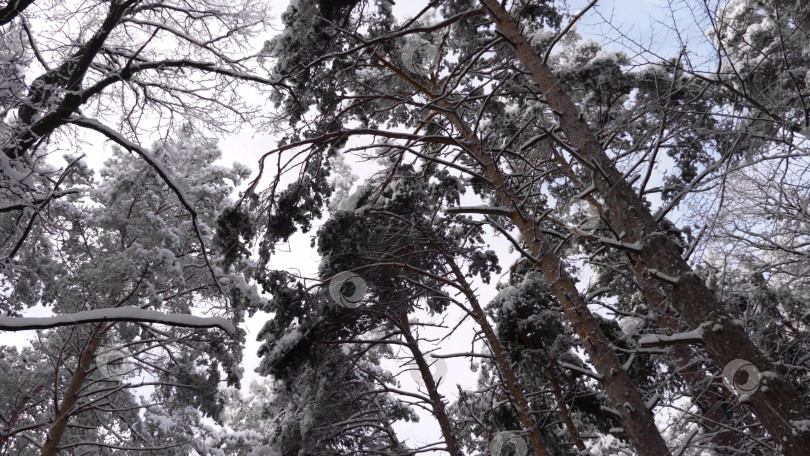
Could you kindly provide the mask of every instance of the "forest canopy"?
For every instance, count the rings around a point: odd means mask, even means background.
[[[0,455],[488,456],[753,455],[810,456],[810,19],[810,4],[796,0],[682,0],[637,2],[651,26],[636,34],[627,5],[607,0],[400,0],[238,0],[0,0],[0,434]]]

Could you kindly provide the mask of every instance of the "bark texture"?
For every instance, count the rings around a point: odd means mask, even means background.
[[[541,362],[544,366],[544,374],[549,382],[549,386],[553,394],[558,405],[558,409],[567,432],[573,443],[580,452],[584,452],[587,448],[584,442],[579,435],[579,431],[574,423],[567,405],[565,399],[562,389],[558,381],[558,373],[554,364],[556,360],[550,360],[544,355],[539,355]],[[525,332],[519,331],[520,336],[526,348],[530,350],[538,350],[528,337]]]
[[[401,330],[420,373],[429,397],[433,413],[439,423],[443,438],[446,444],[448,453],[452,456],[463,456],[457,440],[453,432],[453,427],[446,410],[443,396],[437,391],[437,385],[423,354],[419,348],[418,342],[411,333],[411,329],[407,313],[404,313],[399,316],[397,323]]]
[[[509,183],[505,174],[496,164],[491,156],[485,153],[479,139],[467,125],[455,114],[450,114],[451,121],[461,133],[468,151],[482,164],[484,175],[494,189],[499,202],[505,207],[516,209],[511,212],[511,220],[520,231],[529,250],[580,339],[592,365],[596,368],[608,397],[616,407],[621,417],[624,430],[632,444],[640,454],[662,456],[671,454],[655,424],[653,414],[645,407],[645,402],[612,349],[612,345],[578,291],[572,278],[564,268],[564,264],[556,254],[547,239],[540,233],[532,214],[526,214],[521,208],[522,199]]]
[[[466,297],[472,308],[472,313],[483,333],[492,351],[493,357],[515,406],[521,426],[529,432],[529,443],[537,456],[549,456],[548,444],[544,439],[535,421],[531,416],[531,412],[528,401],[520,384],[516,373],[509,363],[507,356],[496,334],[487,320],[486,315],[477,298],[473,292],[462,271],[452,259],[448,258],[447,260],[457,280],[462,286]]]
[[[734,359],[743,359],[754,364],[762,373],[767,372],[756,392],[752,394],[750,403],[762,423],[788,456],[810,456],[810,432],[797,430],[795,421],[810,419],[810,409],[802,402],[796,389],[779,377],[773,365],[753,343],[741,327],[735,325],[716,297],[682,258],[678,247],[668,238],[652,215],[606,154],[592,129],[583,120],[578,109],[522,33],[514,19],[497,0],[479,0],[494,21],[498,30],[510,43],[517,57],[545,97],[548,104],[557,114],[562,131],[581,158],[581,164],[593,170],[593,183],[604,201],[604,216],[615,232],[623,233],[627,242],[639,242],[644,246],[636,256],[642,267],[637,269],[638,279],[644,282],[658,281],[661,276],[649,270],[654,270],[677,279],[676,283],[663,285],[677,310],[692,328],[704,327],[704,341],[707,352],[720,370]],[[544,270],[554,267],[556,262],[541,256],[541,264]]]
[[[77,367],[72,376],[55,416],[54,420],[49,428],[46,440],[41,450],[41,456],[54,456],[58,454],[58,446],[64,435],[71,414],[79,399],[78,395],[81,390],[85,380],[90,372],[92,364],[95,359],[96,353],[103,339],[104,334],[109,327],[105,324],[100,324],[95,327],[79,358]]]

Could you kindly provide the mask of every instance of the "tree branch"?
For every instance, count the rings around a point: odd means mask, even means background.
[[[172,314],[132,307],[111,308],[97,309],[67,314],[62,314],[51,317],[41,317],[33,318],[0,316],[0,330],[7,331],[15,331],[44,329],[90,323],[127,321],[132,322],[141,322],[158,323],[173,326],[193,328],[219,328],[231,335],[235,334],[236,328],[229,320],[219,317],[202,317],[185,314]]]
[[[168,171],[163,166],[156,157],[140,146],[128,140],[117,132],[107,127],[94,119],[84,117],[72,116],[66,120],[70,123],[94,130],[106,136],[111,140],[128,150],[137,154],[142,158],[157,172],[160,177],[175,194],[185,209],[191,216],[196,236],[200,244],[203,258],[212,276],[214,283],[219,291],[224,294],[219,284],[217,275],[210,261],[199,224],[197,212],[191,204],[180,185],[174,181]]]

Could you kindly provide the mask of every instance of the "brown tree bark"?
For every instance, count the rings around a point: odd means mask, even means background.
[[[97,351],[102,341],[104,334],[110,326],[103,323],[94,327],[90,337],[79,356],[78,362],[58,409],[56,411],[56,415],[48,431],[46,440],[41,450],[41,456],[57,456],[58,446],[63,436],[72,412],[79,399],[78,395],[89,373]]]
[[[522,199],[510,185],[505,174],[495,163],[492,157],[484,152],[479,139],[465,123],[455,114],[449,114],[450,120],[461,133],[467,149],[482,165],[484,175],[490,182],[500,203],[505,207],[512,208],[510,218],[520,231],[533,258],[546,279],[578,336],[583,342],[583,347],[600,376],[607,395],[620,413],[624,430],[633,445],[640,454],[662,456],[671,454],[656,426],[652,413],[647,409],[643,398],[622,366],[609,341],[577,289],[573,280],[547,240],[537,229],[533,215],[525,213],[521,206]]]
[[[671,454],[656,426],[652,413],[648,410],[640,393],[624,370],[609,341],[577,289],[572,278],[565,270],[562,262],[538,228],[533,214],[527,214],[522,206],[523,199],[510,184],[507,176],[497,165],[492,156],[485,152],[480,140],[470,127],[455,113],[454,107],[444,100],[436,100],[439,110],[461,134],[461,145],[481,166],[483,175],[494,192],[497,199],[503,206],[510,209],[510,218],[521,233],[538,268],[544,276],[580,339],[591,363],[599,374],[607,396],[617,408],[624,430],[633,446],[643,455],[665,456]],[[439,98],[419,82],[415,80],[375,52],[376,57],[386,66],[434,101]]]
[[[479,0],[494,21],[498,31],[509,41],[517,57],[545,97],[548,104],[558,116],[561,129],[582,160],[583,165],[593,170],[593,182],[604,201],[605,217],[614,231],[624,234],[624,240],[643,244],[637,256],[643,271],[638,278],[644,282],[662,279],[676,309],[692,328],[705,327],[703,338],[707,352],[720,369],[737,358],[753,363],[761,372],[768,372],[757,391],[751,395],[751,403],[757,415],[778,444],[788,456],[810,456],[810,432],[797,430],[792,422],[810,419],[810,411],[795,388],[779,377],[773,365],[753,343],[741,327],[735,325],[715,296],[682,258],[678,247],[665,235],[657,222],[605,153],[593,130],[586,124],[578,109],[522,33],[514,19],[497,0]]]
[[[731,421],[722,403],[727,400],[722,391],[706,389],[712,382],[704,371],[692,363],[701,356],[694,349],[684,344],[674,344],[670,349],[668,355],[678,368],[677,372],[688,385],[694,401],[701,410],[702,418],[699,422],[706,432],[714,435],[714,451],[723,456],[738,454],[745,446],[739,434],[731,428]],[[667,303],[666,295],[658,284],[649,282],[640,282],[637,279],[636,283],[650,308],[657,313],[656,324],[661,328],[673,334],[684,331]],[[547,154],[559,165],[560,169],[581,192],[585,190],[585,186],[581,182],[568,162],[554,150],[552,144],[545,144]],[[601,203],[590,194],[586,198],[593,206],[598,208],[601,214],[604,210]],[[628,253],[628,263],[633,268],[644,267],[640,261],[633,264],[633,259]],[[634,271],[637,277],[643,275],[638,271]]]
[[[542,355],[540,360],[544,366],[544,374],[548,381],[553,394],[558,405],[558,410],[562,418],[565,427],[574,444],[580,452],[584,452],[587,448],[584,442],[579,435],[579,431],[574,423],[566,403],[562,389],[557,379],[558,373],[554,365],[555,360],[549,360],[546,355]],[[523,331],[519,331],[520,336],[526,348],[532,350],[538,350]]]
[[[685,344],[675,344],[669,350],[669,356],[678,368],[678,373],[684,380],[689,387],[693,399],[701,411],[702,418],[699,422],[706,432],[714,434],[713,441],[716,445],[715,452],[722,456],[738,454],[744,445],[739,435],[731,428],[732,423],[723,406],[724,399],[723,392],[711,388],[712,382],[704,371],[692,362],[700,357],[693,348]],[[656,322],[659,327],[673,333],[677,333],[683,330],[667,304],[665,296],[659,288],[647,283],[639,284],[648,304],[657,314]],[[635,263],[634,268],[642,267],[640,263]]]
[[[394,322],[401,330],[404,338],[418,368],[421,376],[423,380],[430,399],[432,411],[439,424],[443,438],[446,444],[448,453],[452,456],[463,456],[457,440],[453,432],[452,424],[447,413],[443,396],[438,392],[436,383],[433,377],[428,364],[422,352],[419,347],[418,342],[411,332],[411,329],[407,313],[402,313]]]
[[[516,373],[510,364],[498,337],[487,320],[486,315],[466,277],[453,258],[443,252],[445,256],[445,260],[455,275],[455,279],[460,285],[467,300],[471,307],[472,314],[485,337],[492,353],[495,362],[512,399],[520,421],[523,428],[529,432],[529,443],[537,456],[549,456],[548,446],[542,435],[536,422],[532,417],[528,401]]]
[[[670,349],[668,355],[678,368],[677,372],[688,385],[694,401],[701,410],[702,418],[699,422],[706,432],[714,435],[714,451],[722,456],[738,454],[745,446],[739,433],[731,429],[731,421],[723,404],[727,399],[723,392],[706,388],[713,383],[708,377],[705,371],[694,365],[693,361],[701,356],[696,350],[684,344],[674,344]],[[637,279],[636,283],[650,308],[657,313],[656,322],[657,326],[673,334],[686,330],[681,328],[678,320],[667,303],[666,295],[658,284],[649,282],[640,282]],[[568,162],[553,149],[549,141],[544,144],[545,153],[557,163],[560,169],[582,193],[586,189]],[[604,209],[599,201],[590,194],[584,198],[602,213]],[[644,267],[642,262],[633,262],[633,258],[628,254],[628,263],[633,268]],[[634,271],[636,277],[642,276],[641,271]],[[762,454],[757,450],[756,454]]]

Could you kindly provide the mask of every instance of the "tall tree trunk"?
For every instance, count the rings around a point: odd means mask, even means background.
[[[716,444],[715,452],[722,456],[736,454],[745,447],[740,437],[731,427],[732,423],[723,406],[724,399],[723,392],[715,390],[712,382],[701,367],[693,363],[702,356],[694,349],[685,344],[675,344],[669,350],[669,356],[678,368],[678,373],[684,380],[689,387],[694,402],[698,405],[702,416],[699,424],[709,433],[715,434],[712,442]],[[668,330],[672,333],[677,333],[681,331],[680,325],[667,304],[666,298],[660,289],[649,283],[639,284],[648,304],[657,314],[656,323],[660,328]],[[641,267],[641,263],[636,263],[633,269]]]
[[[90,337],[79,356],[77,366],[72,376],[53,421],[48,431],[46,440],[41,450],[41,456],[57,456],[58,446],[63,436],[72,412],[79,399],[78,395],[88,374],[104,335],[109,327],[107,323],[101,323],[94,327]]]
[[[596,368],[608,397],[612,401],[621,417],[624,430],[633,445],[641,454],[661,456],[671,454],[656,426],[652,413],[648,410],[642,397],[612,349],[612,345],[578,291],[572,278],[564,268],[564,264],[556,254],[548,241],[537,228],[532,214],[526,214],[521,206],[523,200],[510,185],[506,175],[495,163],[492,157],[485,153],[479,139],[467,125],[455,114],[450,113],[450,120],[461,133],[468,151],[480,162],[484,170],[483,174],[489,181],[503,207],[512,208],[510,218],[520,231],[533,257],[580,339],[592,365]]]
[[[574,423],[566,403],[565,398],[558,380],[558,373],[554,364],[557,360],[549,359],[544,352],[540,357],[540,361],[544,366],[544,373],[549,383],[553,395],[558,405],[558,410],[562,418],[565,427],[573,443],[581,453],[587,449],[584,442],[581,438],[578,429]],[[538,351],[525,332],[519,329],[519,334],[526,348],[534,351]]]
[[[507,176],[497,165],[492,156],[486,153],[479,138],[454,110],[454,106],[435,95],[423,85],[409,76],[377,53],[373,54],[389,68],[433,100],[439,110],[461,134],[465,150],[475,158],[483,169],[483,176],[494,191],[497,199],[503,206],[510,209],[510,218],[523,236],[533,260],[545,278],[583,344],[584,348],[600,377],[607,396],[617,408],[624,430],[634,447],[643,455],[665,456],[671,454],[655,424],[653,414],[648,410],[642,397],[612,349],[612,345],[576,288],[573,278],[565,271],[563,263],[537,227],[533,214],[526,214],[522,206],[523,199],[510,184]]]
[[[443,396],[438,392],[436,382],[431,373],[430,368],[424,356],[419,347],[418,342],[411,332],[411,329],[407,313],[402,313],[395,322],[400,328],[410,351],[418,368],[425,385],[434,415],[439,423],[443,438],[446,444],[448,453],[452,456],[463,456],[457,440],[453,432],[452,424],[447,413]]]
[[[810,456],[810,432],[800,430],[795,422],[810,419],[810,411],[797,390],[779,377],[772,364],[753,343],[743,329],[734,323],[716,297],[683,259],[678,248],[664,233],[655,219],[605,153],[595,134],[583,120],[578,109],[521,32],[513,18],[497,0],[480,0],[494,21],[498,30],[510,43],[516,55],[541,91],[550,107],[557,113],[562,131],[582,159],[583,165],[594,170],[593,183],[604,200],[605,217],[616,232],[624,233],[626,241],[641,243],[642,247],[637,256],[643,267],[643,272],[638,278],[643,281],[662,280],[677,310],[692,328],[704,327],[703,339],[709,356],[721,369],[735,359],[743,359],[753,364],[763,373],[768,373],[760,386],[751,396],[751,403],[760,420],[788,456]]]
[[[725,398],[722,391],[707,390],[712,382],[703,370],[694,365],[693,361],[702,357],[697,351],[684,344],[675,344],[669,351],[668,355],[678,368],[678,373],[688,385],[694,401],[700,409],[703,418],[700,423],[708,433],[714,434],[715,452],[722,456],[736,454],[744,447],[740,434],[731,429],[731,421],[723,405]],[[666,296],[659,284],[648,281],[642,282],[636,280],[636,284],[644,296],[649,307],[656,312],[657,316],[655,321],[658,327],[674,334],[683,330],[667,303]],[[546,153],[557,162],[561,170],[582,193],[586,189],[568,162],[554,150],[552,144],[545,144]],[[585,197],[593,206],[598,208],[601,214],[604,210],[603,205],[590,194]],[[628,254],[628,264],[633,268],[643,268],[643,263],[636,261]],[[641,271],[633,271],[636,277],[642,276]]]
[[[529,441],[536,456],[549,456],[548,444],[544,439],[536,422],[532,417],[528,401],[520,384],[517,375],[511,366],[501,343],[488,321],[485,313],[463,272],[455,262],[446,252],[442,251],[446,261],[454,273],[456,281],[460,284],[464,294],[472,309],[472,313],[483,333],[492,352],[495,362],[514,403],[522,427],[529,432]]]

